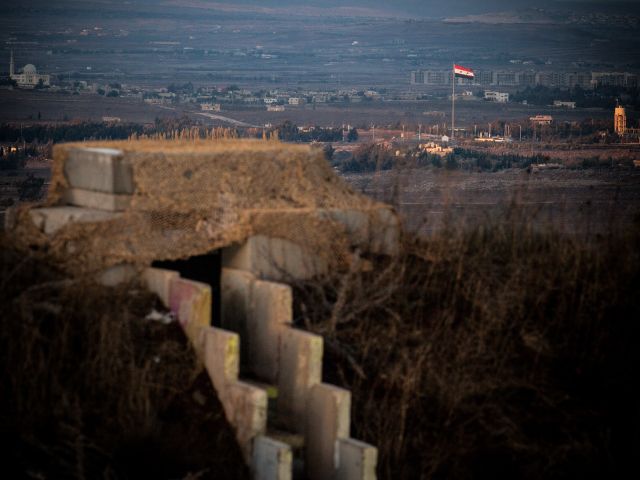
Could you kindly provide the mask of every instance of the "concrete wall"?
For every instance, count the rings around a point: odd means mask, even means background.
[[[243,346],[246,344],[257,353],[246,357],[246,368],[263,380],[277,385],[276,411],[281,425],[285,425],[287,429],[304,435],[306,453],[305,458],[306,473],[311,480],[341,478],[374,479],[378,451],[374,447],[362,442],[349,442],[351,396],[349,391],[322,382],[323,338],[317,335],[291,327],[292,296],[290,286],[257,279],[255,275],[245,271],[223,268],[221,279],[223,325],[244,333],[242,337]]]
[[[290,480],[293,468],[292,445],[305,452],[306,475],[311,479],[374,479],[378,451],[372,446],[349,438],[351,396],[348,391],[322,382],[323,339],[319,336],[292,328],[292,289],[287,285],[276,281],[310,278],[328,273],[329,264],[307,246],[285,239],[254,234],[241,244],[223,249],[222,296],[222,329],[210,326],[212,295],[209,285],[182,278],[175,272],[149,267],[140,277],[174,314],[205,366],[246,459],[257,479]],[[65,184],[60,201],[66,205],[30,210],[31,221],[44,233],[53,234],[68,224],[83,222],[101,222],[120,218],[129,207],[136,188],[132,166],[120,149],[72,147],[64,164]],[[313,216],[314,221],[329,220],[343,226],[352,247],[371,252],[392,255],[398,252],[400,233],[399,220],[390,208],[379,206],[368,208],[337,209],[291,208],[279,210],[274,214]],[[286,435],[274,438],[269,435],[267,386],[241,380],[243,369],[275,388],[277,395],[275,406],[280,428],[284,426]],[[134,266],[122,263],[101,272],[97,278],[102,284],[113,285],[130,279],[139,272]],[[303,436],[303,445],[292,439]]]
[[[240,337],[235,333],[209,326],[210,314],[211,291],[208,285],[183,279],[175,272],[161,269],[149,268],[143,272],[142,277],[149,289],[158,295],[165,305],[173,311],[202,360],[225,411],[226,417],[235,430],[237,439],[247,461],[251,466],[253,459],[253,442],[259,436],[265,435],[267,426],[267,408],[268,402],[266,390],[239,380],[240,350]],[[260,458],[264,458],[267,453],[263,453]]]
[[[336,478],[339,461],[339,445],[338,440],[349,438],[350,428],[350,413],[351,397],[349,391],[327,384],[317,384],[311,390],[309,395],[308,410],[306,422],[306,438],[307,442],[306,461],[307,472],[310,480],[319,480]]]
[[[256,235],[248,238],[245,243],[224,248],[222,261],[223,267],[250,272],[261,278],[272,280],[301,279],[309,278],[328,272],[328,265],[313,254],[313,253],[302,246],[284,239],[267,237],[263,235]]]

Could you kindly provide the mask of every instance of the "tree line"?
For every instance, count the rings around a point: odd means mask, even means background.
[[[371,172],[396,168],[419,168],[423,167],[442,168],[449,170],[488,171],[496,171],[508,168],[525,168],[535,163],[546,163],[550,161],[549,157],[538,154],[533,155],[499,154],[460,148],[455,148],[451,154],[442,156],[414,149],[399,152],[380,144],[367,144],[359,147],[347,158],[333,159],[332,164],[344,173]]]

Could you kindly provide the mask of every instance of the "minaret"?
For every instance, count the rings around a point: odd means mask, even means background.
[[[617,135],[623,136],[626,132],[626,115],[625,108],[619,105],[618,101],[614,111],[614,130]]]
[[[10,64],[9,75],[11,79],[14,75],[14,63],[13,50],[11,50],[10,59]]]

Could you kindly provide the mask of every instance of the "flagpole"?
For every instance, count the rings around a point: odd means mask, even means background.
[[[453,141],[455,133],[455,76],[455,64],[453,64],[452,69],[452,103],[451,126],[451,138]]]

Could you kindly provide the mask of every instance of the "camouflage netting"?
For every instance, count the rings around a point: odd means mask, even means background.
[[[121,149],[132,167],[135,190],[129,208],[111,220],[92,223],[71,223],[52,234],[46,235],[33,225],[27,207],[18,212],[15,229],[21,244],[33,251],[45,252],[65,269],[76,274],[95,272],[123,262],[144,267],[154,260],[171,260],[202,254],[243,241],[249,236],[259,234],[286,239],[306,247],[333,264],[340,262],[350,243],[343,225],[314,214],[319,209],[351,209],[367,211],[382,206],[356,193],[335,174],[318,149],[269,141],[230,140],[176,141],[133,141],[72,143],[55,146],[51,183],[46,206],[61,205],[63,193],[68,186],[64,173],[64,165],[70,149],[92,147]]]

